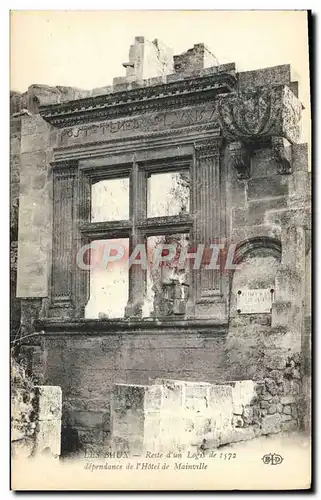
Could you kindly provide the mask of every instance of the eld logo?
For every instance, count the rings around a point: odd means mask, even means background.
[[[282,463],[283,461],[283,457],[279,455],[274,453],[269,453],[271,454],[265,454],[262,458],[263,463],[267,465],[278,465]]]

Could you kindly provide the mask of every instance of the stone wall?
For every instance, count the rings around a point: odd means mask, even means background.
[[[20,324],[20,300],[16,298],[17,275],[18,234],[19,201],[20,183],[20,155],[21,133],[21,121],[20,116],[14,116],[15,113],[19,113],[22,107],[26,104],[22,95],[12,91],[10,94],[10,300],[11,304],[10,313],[10,332],[12,340],[19,332]]]
[[[205,45],[201,43],[202,44],[195,44],[194,47],[183,53],[179,55],[174,55],[174,68],[176,73],[180,73],[186,75],[198,73],[205,68],[217,66],[218,62],[215,56],[209,50]]]
[[[50,127],[43,121],[39,115],[27,115],[22,118],[21,139],[20,170],[19,236],[18,243],[18,272],[17,297],[39,298],[48,296],[49,266],[52,237],[51,230],[51,190],[49,182],[50,170]]]
[[[62,393],[60,387],[46,386],[37,386],[27,377],[23,368],[18,364],[14,358],[11,358],[11,443],[12,459],[25,458],[38,456],[44,453],[56,456],[60,455],[61,416],[62,398]]]
[[[111,446],[119,450],[127,450],[132,453],[153,452],[178,452],[191,450],[203,452],[230,443],[252,439],[258,436],[298,429],[298,416],[296,398],[291,390],[291,396],[284,395],[282,381],[267,378],[261,382],[245,381],[236,381],[214,384],[163,379],[157,379],[149,385],[116,384],[113,388],[111,400]],[[285,371],[290,381],[296,369],[297,360],[290,359]]]
[[[251,364],[246,363],[244,368],[237,373],[229,356],[230,348],[225,348],[225,336],[215,338],[209,334],[166,334],[158,332],[158,334],[139,335],[135,334],[112,335],[107,338],[97,337],[56,338],[52,337],[46,340],[47,353],[46,366],[46,382],[63,386],[63,437],[70,434],[71,443],[66,437],[66,447],[74,447],[72,451],[93,445],[109,446],[111,435],[111,415],[110,402],[113,385],[121,383],[125,385],[144,386],[171,377],[183,379],[185,385],[216,383],[237,386],[232,380],[242,380],[242,375]],[[233,440],[249,439],[259,434],[267,434],[299,428],[304,413],[304,405],[301,388],[301,359],[299,355],[289,356],[289,349],[275,353],[266,349],[260,361],[262,369],[251,372],[254,380],[259,401],[254,399],[247,403],[252,408],[243,409],[242,405],[234,408],[233,415],[241,418],[233,435]],[[245,342],[243,350],[239,348],[244,361],[248,352],[248,346]],[[273,343],[270,332],[266,329],[264,336]],[[260,344],[256,351],[262,354]],[[258,426],[244,431],[250,425]],[[257,421],[257,411],[260,416],[260,422]]]
[[[102,445],[110,440],[110,397],[113,384],[117,383],[138,384],[146,384],[158,377],[173,377],[191,381],[203,381],[224,380],[227,376],[224,363],[225,359],[223,347],[225,337],[209,333],[164,332],[160,330],[155,333],[128,333],[104,335],[86,335],[52,336],[45,338],[46,363],[42,366],[45,374],[44,384],[48,383],[61,386],[63,390],[64,426],[63,432],[70,433],[70,427],[77,433],[76,441],[83,444],[98,443]]]

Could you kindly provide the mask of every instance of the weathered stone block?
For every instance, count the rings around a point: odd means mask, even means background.
[[[268,393],[265,393],[261,395],[260,399],[265,402],[271,401],[273,397],[272,395]]]
[[[221,442],[221,444],[225,444],[253,439],[256,437],[255,431],[253,427],[251,425],[250,427],[242,428],[235,428],[227,435],[222,437]]]
[[[274,352],[270,350],[266,355],[264,358],[264,363],[266,367],[272,370],[276,370],[280,369],[280,370],[284,369],[286,361],[287,355],[287,353],[279,353],[275,350]]]
[[[262,434],[271,434],[280,432],[281,428],[281,417],[277,412],[276,414],[270,415],[265,416],[262,420]]]
[[[256,179],[253,179],[249,181],[248,193],[249,199],[274,198],[280,196],[287,196],[289,189],[287,177],[279,175],[275,175],[273,176],[264,177]]]
[[[244,407],[243,416],[244,422],[247,424],[252,424],[253,420],[253,408],[250,406],[246,406]]]
[[[37,422],[35,433],[35,444],[33,454],[36,455],[42,454],[44,452],[50,451],[54,455],[60,456],[61,434],[61,420],[54,419],[56,420],[42,420]]]
[[[269,406],[268,409],[268,414],[275,414],[276,412],[276,406],[277,405],[273,404]]]
[[[296,406],[297,405],[292,405],[291,408],[293,418],[296,419],[298,418],[298,410]]]
[[[132,384],[128,385],[124,384],[115,384],[113,387],[112,399],[112,403],[113,409],[119,409],[134,408],[143,410],[144,406],[144,400],[146,388],[145,386],[136,385]]]
[[[145,394],[144,409],[149,412],[154,411],[159,411],[161,408],[163,404],[163,398],[167,396],[166,395],[163,390],[163,386],[159,385],[154,385],[149,387]]]
[[[261,148],[254,151],[251,157],[251,175],[252,179],[255,178],[260,178],[264,177],[273,176],[277,174],[277,167],[276,162],[272,159],[271,154],[271,150],[268,148]]]
[[[283,407],[283,413],[287,415],[291,415],[291,406],[289,405],[287,405]]]
[[[296,402],[296,400],[295,396],[291,395],[285,395],[280,398],[280,403],[284,405],[289,405]]]
[[[34,447],[34,440],[31,438],[26,438],[22,439],[19,439],[21,440],[11,442],[11,455],[13,459],[24,459],[29,458],[32,454]]]
[[[281,421],[283,422],[287,421],[292,420],[292,416],[289,414],[283,414],[285,413],[281,414]]]
[[[283,409],[283,405],[280,403],[279,402],[276,406],[276,412],[281,413],[282,413]]]
[[[244,425],[244,423],[243,418],[239,415],[234,415],[232,421],[232,426],[236,428],[243,427]]]
[[[269,84],[270,85],[277,85],[282,84],[289,85],[291,80],[291,69],[289,64],[284,64],[286,65],[282,65],[259,69],[248,71],[244,71],[239,73],[239,84],[241,89],[245,89],[249,87],[261,86]]]
[[[298,428],[297,422],[294,420],[289,420],[289,421],[281,423],[281,430],[284,432],[291,432],[297,430]]]
[[[267,389],[273,397],[274,396],[278,393],[278,388],[276,383],[273,379],[269,378],[266,378],[265,380],[265,384]]]
[[[35,389],[36,404],[38,409],[38,413],[37,416],[38,420],[50,420],[61,419],[62,411],[62,391],[60,387],[56,386],[36,386]]]
[[[103,423],[103,413],[99,412],[92,412],[82,411],[80,412],[71,412],[70,416],[71,418],[71,423],[76,427],[80,426],[81,427],[102,427]]]
[[[79,437],[79,441],[83,444],[92,444],[101,445],[103,444],[104,434],[102,430],[98,428],[77,428],[77,433]]]
[[[253,398],[256,397],[255,384],[252,380],[244,380],[246,381],[225,382],[225,384],[230,385],[232,388],[233,414],[237,414],[242,415],[245,406],[250,404]]]

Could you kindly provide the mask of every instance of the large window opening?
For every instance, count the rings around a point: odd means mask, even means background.
[[[81,231],[84,243],[91,242],[90,267],[88,279],[89,299],[85,309],[85,317],[105,319],[131,317],[160,317],[178,315],[184,315],[188,291],[188,274],[186,269],[177,269],[177,258],[182,247],[186,245],[192,225],[192,219],[189,213],[190,207],[190,161],[166,162],[168,163],[121,165],[111,171],[100,169],[99,173],[94,173],[91,183],[90,214],[89,221],[82,224]],[[173,258],[170,262],[165,258],[156,268],[150,260],[157,246],[175,245],[176,250]],[[119,245],[123,250],[114,249],[112,256],[107,248],[112,245]],[[161,257],[166,256],[166,250],[162,251]],[[146,255],[146,264],[142,253]]]
[[[189,288],[189,282],[188,263],[185,259],[181,264],[180,259],[183,249],[188,247],[188,234],[180,233],[182,234],[170,234],[166,235],[152,236],[147,239],[148,257],[148,261],[146,295],[146,307],[149,314],[144,314],[156,317],[173,316],[177,315],[181,316],[185,314]]]
[[[152,174],[148,176],[147,217],[168,216],[173,216],[189,212],[189,200],[190,194],[189,183],[189,172],[172,172]]]
[[[116,221],[129,219],[129,179],[127,178],[102,180],[92,185],[91,194],[91,222]]]
[[[90,298],[85,309],[85,317],[102,319],[123,318],[125,314],[125,309],[128,299],[128,291],[129,281],[127,264],[129,241],[128,237],[119,239],[97,240],[92,242],[89,261],[90,263],[90,281],[89,285],[90,293]]]

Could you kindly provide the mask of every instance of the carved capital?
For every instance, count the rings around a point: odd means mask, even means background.
[[[76,160],[61,160],[57,161],[52,161],[50,164],[53,170],[54,174],[57,178],[59,177],[72,176],[76,174],[78,167],[78,161]]]
[[[236,141],[229,144],[228,147],[229,157],[232,167],[236,169],[238,179],[248,179],[250,176],[250,154],[247,148],[242,141]]]
[[[197,159],[204,159],[208,158],[219,157],[220,153],[220,148],[221,140],[210,140],[201,142],[194,144],[196,156],[197,156]]]
[[[287,139],[292,143],[298,142],[300,135],[300,124],[302,105],[286,84],[273,87],[260,87],[252,88],[240,93],[231,93],[219,96],[218,101],[218,116],[224,137],[230,141],[241,140],[245,142],[252,142],[270,137],[283,137]]]
[[[272,157],[276,162],[278,166],[278,172],[281,174],[288,174],[292,173],[292,147],[288,140],[281,137],[272,137]]]

